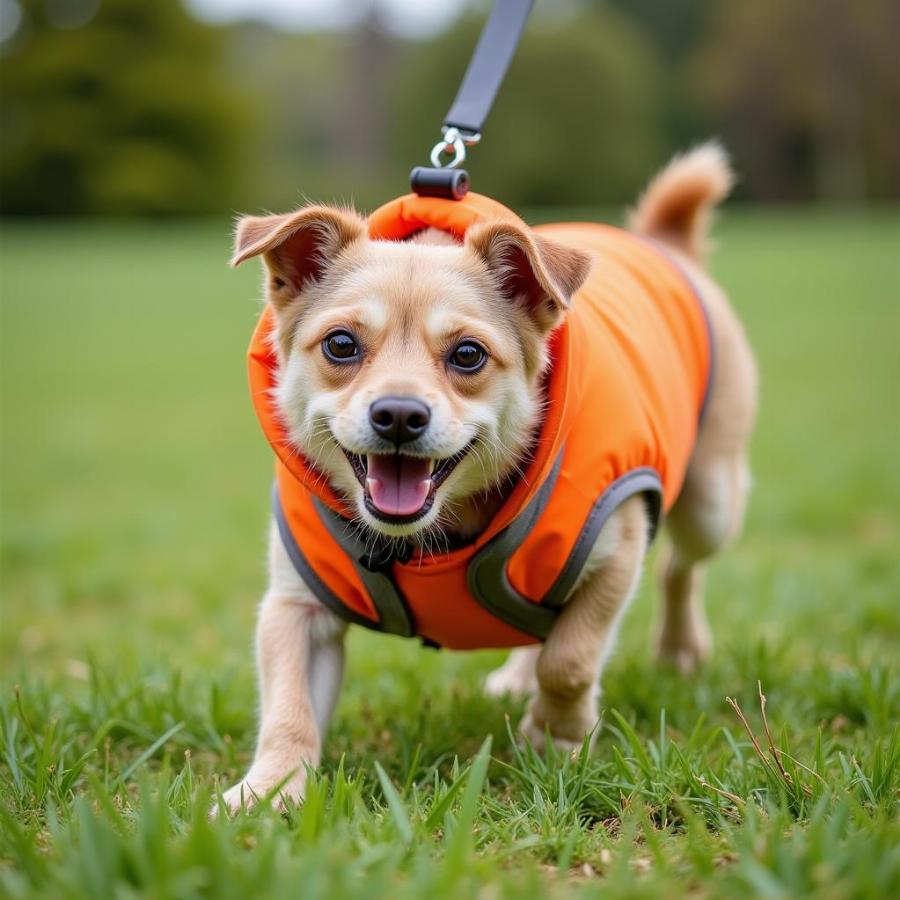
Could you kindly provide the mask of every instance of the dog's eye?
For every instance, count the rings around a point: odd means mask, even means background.
[[[359,355],[359,348],[357,342],[349,332],[342,330],[338,330],[327,335],[322,343],[323,354],[331,361],[340,363],[356,360]]]
[[[450,364],[458,370],[469,373],[473,373],[481,368],[487,360],[487,352],[481,345],[473,341],[465,341],[456,346],[449,358]]]

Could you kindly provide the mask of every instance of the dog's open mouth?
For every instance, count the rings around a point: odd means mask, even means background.
[[[410,523],[424,516],[432,507],[436,490],[448,477],[469,451],[467,447],[453,456],[438,460],[401,454],[369,454],[364,456],[342,449],[363,489],[366,507],[372,515],[383,521],[395,524]]]

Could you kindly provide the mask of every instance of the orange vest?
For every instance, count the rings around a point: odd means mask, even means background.
[[[284,545],[304,582],[325,605],[347,620],[381,631],[422,638],[426,643],[457,649],[519,646],[544,639],[571,593],[602,525],[626,498],[638,492],[646,495],[653,529],[678,496],[696,437],[712,364],[708,322],[695,290],[682,270],[652,241],[607,225],[558,223],[534,229],[552,240],[591,251],[594,267],[551,340],[547,412],[531,463],[487,528],[468,545],[437,555],[417,553],[406,560],[367,549],[347,524],[348,506],[289,444],[271,398],[278,364],[268,339],[273,322],[267,306],[253,335],[248,361],[252,398],[259,420],[276,454],[275,515]],[[435,227],[461,237],[474,221],[516,217],[506,207],[471,192],[461,201],[406,196],[386,204],[368,218],[372,239],[401,240],[426,227]]]

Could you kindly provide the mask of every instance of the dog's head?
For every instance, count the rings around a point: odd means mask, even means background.
[[[266,294],[277,321],[274,336],[279,363],[276,403],[293,444],[353,506],[364,524],[388,536],[410,536],[439,525],[451,530],[462,501],[497,487],[514,472],[530,445],[540,414],[540,379],[547,362],[547,340],[590,268],[586,254],[551,242],[514,223],[497,222],[472,225],[463,243],[418,241],[396,242],[369,240],[364,219],[351,211],[315,205],[287,215],[243,218],[238,225],[233,265],[262,254],[266,270]]]

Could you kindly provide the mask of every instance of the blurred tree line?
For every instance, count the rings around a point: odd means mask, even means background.
[[[175,0],[18,0],[19,26],[0,45],[0,205],[6,214],[192,214],[291,206],[305,198],[352,201],[366,208],[405,190],[409,167],[426,162],[485,17],[483,3],[442,35],[421,43],[400,39],[381,27],[375,4],[359,28],[339,33],[284,33],[253,22],[219,28],[199,23]],[[900,78],[896,55],[900,32],[900,4],[893,0],[678,0],[625,0],[545,2],[538,5],[488,123],[483,145],[472,151],[468,167],[477,188],[514,205],[591,205],[627,201],[666,156],[712,134],[721,136],[736,159],[744,198],[765,201],[842,201],[900,199]]]
[[[176,0],[19,0],[21,19],[18,30],[0,49],[0,204],[5,212],[66,214],[99,213],[196,213],[223,209],[238,171],[231,142],[238,140],[247,124],[232,101],[227,73],[219,67],[224,36],[195,21]]]

